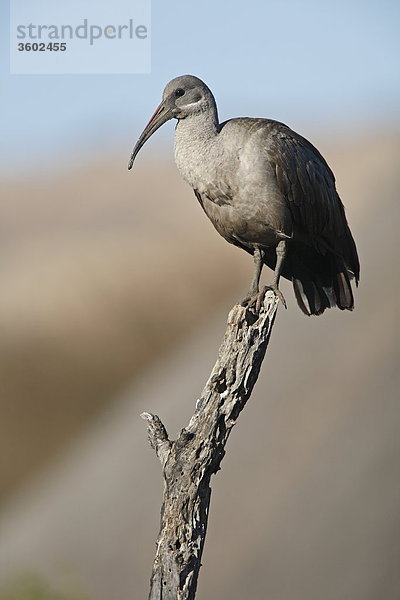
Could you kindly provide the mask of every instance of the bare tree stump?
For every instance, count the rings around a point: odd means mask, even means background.
[[[141,415],[147,422],[149,440],[161,461],[164,478],[164,488],[160,531],[156,546],[156,554],[153,567],[149,600],[194,600],[206,533],[211,492],[210,483],[211,476],[219,470],[221,461],[225,453],[225,445],[234,424],[250,396],[259,373],[269,340],[279,300],[270,291],[258,316],[250,309],[236,305],[230,312],[226,331],[216,364],[196,406],[195,412],[186,428],[182,430],[176,441],[170,441],[165,428],[158,416],[147,413]]]

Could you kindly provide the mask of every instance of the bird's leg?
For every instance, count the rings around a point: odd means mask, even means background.
[[[250,287],[248,295],[249,299],[250,298],[256,295],[259,291],[259,282],[263,265],[264,253],[262,249],[256,248],[253,255],[254,261],[254,266],[255,266],[253,278]]]
[[[263,265],[264,253],[260,248],[255,248],[253,255],[254,261],[254,273],[247,296],[242,302],[242,306],[251,306],[257,304],[257,301],[259,293],[259,282]]]
[[[277,259],[272,282],[270,286],[265,286],[264,291],[264,297],[267,290],[272,290],[275,294],[281,301],[285,308],[287,308],[286,302],[284,297],[282,293],[279,289],[279,281],[282,269],[286,255],[287,251],[287,243],[285,240],[281,240],[278,244],[276,248],[276,255]]]
[[[253,278],[248,295],[242,302],[243,306],[255,307],[256,312],[260,311],[263,302],[267,291],[272,290],[286,308],[286,302],[282,293],[279,289],[279,279],[286,255],[287,245],[285,240],[281,240],[278,244],[276,250],[277,259],[272,283],[268,286],[265,286],[259,291],[259,282],[263,264],[264,254],[263,250],[257,248],[254,252],[254,257],[255,269]]]

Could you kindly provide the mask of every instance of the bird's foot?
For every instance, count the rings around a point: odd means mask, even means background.
[[[254,309],[255,313],[259,313],[263,304],[267,291],[273,291],[275,295],[282,303],[286,310],[287,307],[286,301],[282,293],[279,289],[277,285],[265,286],[260,290],[254,294],[249,294],[241,303],[242,306]]]

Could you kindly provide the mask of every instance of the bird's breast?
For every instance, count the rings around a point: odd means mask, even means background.
[[[274,215],[271,206],[268,211],[259,206],[257,202],[245,201],[217,202],[208,195],[204,194],[196,194],[204,210],[218,232],[227,240],[232,243],[237,243],[248,248],[276,246],[281,239],[287,239],[291,235],[285,231],[279,209]]]
[[[198,139],[195,144],[188,142],[181,130],[178,136],[178,127],[175,142],[175,161],[181,175],[194,190],[205,212],[219,233],[227,240],[251,248],[258,246],[275,246],[280,240],[292,236],[292,225],[290,215],[285,200],[277,188],[275,175],[271,167],[265,160],[261,152],[252,152],[242,143],[233,146],[223,138],[205,139]]]

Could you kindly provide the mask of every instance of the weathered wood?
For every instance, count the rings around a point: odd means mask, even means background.
[[[186,428],[182,430],[176,441],[170,441],[164,426],[158,417],[145,412],[141,415],[147,422],[149,439],[162,464],[164,479],[164,488],[160,532],[157,540],[156,553],[151,579],[150,600],[194,600],[206,533],[211,492],[210,483],[211,476],[219,470],[221,461],[225,453],[225,445],[234,424],[250,396],[258,376],[268,343],[279,301],[273,293],[269,292],[258,316],[250,308],[235,306],[229,314],[227,328],[216,364],[196,406],[195,412]]]

